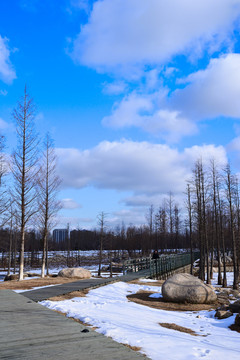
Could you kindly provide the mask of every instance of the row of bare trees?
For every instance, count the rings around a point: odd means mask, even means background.
[[[52,226],[52,221],[56,213],[60,209],[60,204],[57,200],[57,194],[60,184],[60,180],[56,173],[56,158],[54,150],[53,142],[48,132],[45,138],[42,151],[40,151],[40,143],[38,135],[35,130],[35,122],[36,108],[25,86],[24,94],[13,111],[13,116],[16,125],[17,143],[16,149],[13,152],[7,168],[6,163],[6,159],[3,154],[3,137],[0,138],[0,183],[2,192],[1,196],[0,211],[2,226],[7,224],[9,228],[9,255],[11,253],[13,230],[20,232],[20,250],[19,273],[19,280],[23,280],[24,261],[25,235],[29,225],[33,224],[41,230],[43,241],[42,276],[44,278],[47,252],[47,240],[48,234]],[[4,187],[4,182],[1,181],[5,174],[8,179],[8,188]]]
[[[197,244],[200,250],[200,270],[199,277],[204,281],[206,272],[206,281],[210,284],[212,276],[214,259],[214,251],[217,255],[218,265],[218,284],[227,287],[226,266],[226,247],[230,248],[234,275],[233,287],[237,290],[239,281],[240,249],[240,212],[239,187],[237,175],[232,173],[229,163],[223,169],[217,165],[215,160],[211,160],[205,167],[200,159],[195,163],[192,178],[187,184],[187,200],[186,202],[188,214],[187,225],[190,241],[190,247],[193,248],[193,232],[197,238]]]

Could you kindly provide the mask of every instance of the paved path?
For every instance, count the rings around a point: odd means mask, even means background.
[[[146,357],[90,329],[89,332],[82,332],[86,327],[60,314],[46,308],[32,301],[25,297],[10,290],[0,290],[0,359],[21,360],[124,360],[134,360],[147,359]]]
[[[106,285],[118,281],[122,281],[126,282],[137,279],[143,277],[149,276],[149,270],[143,270],[141,271],[129,273],[126,275],[121,276],[112,278],[96,278],[76,281],[71,283],[67,283],[60,285],[53,286],[35,290],[29,291],[22,293],[24,296],[36,302],[45,300],[51,297],[62,295],[75,291],[80,291],[86,289],[93,288]]]

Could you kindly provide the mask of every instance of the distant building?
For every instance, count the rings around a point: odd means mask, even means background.
[[[54,229],[53,232],[53,240],[57,242],[61,242],[65,241],[68,237],[68,229]]]

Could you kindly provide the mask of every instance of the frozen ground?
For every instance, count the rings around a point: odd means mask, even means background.
[[[156,292],[156,297],[161,295],[161,287],[131,284],[120,282],[96,289],[90,291],[86,297],[76,298],[59,302],[43,301],[41,304],[51,309],[57,310],[66,313],[68,317],[73,317],[91,325],[97,327],[97,331],[119,342],[133,346],[140,347],[142,352],[150,358],[154,360],[164,359],[171,360],[191,360],[200,359],[225,360],[227,359],[236,360],[240,358],[240,334],[229,330],[228,326],[234,322],[235,316],[229,318],[224,320],[218,320],[214,318],[215,311],[185,312],[174,312],[155,309],[151,308],[128,301],[127,295],[135,293],[140,290],[146,290]],[[196,332],[200,336],[194,336],[174,330],[161,327],[158,323],[174,323],[181,326],[189,328]],[[229,285],[232,277],[232,273],[229,273]]]

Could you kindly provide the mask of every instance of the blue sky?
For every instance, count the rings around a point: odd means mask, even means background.
[[[0,0],[0,129],[7,137],[7,151],[11,152],[15,144],[15,131],[11,113],[26,84],[37,105],[36,125],[41,137],[49,130],[54,138],[59,161],[58,171],[63,180],[60,197],[64,205],[59,218],[59,226],[64,226],[70,221],[71,227],[90,228],[96,225],[96,216],[102,211],[108,213],[109,224],[113,226],[122,222],[140,224],[146,222],[145,215],[151,203],[157,208],[163,199],[170,191],[175,194],[175,200],[181,203],[186,181],[190,176],[194,161],[201,156],[204,161],[214,157],[221,167],[229,158],[235,170],[239,173],[240,129],[240,43],[239,39],[240,19],[240,0],[123,0],[40,0]]]

